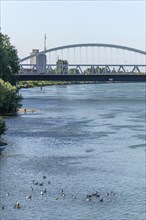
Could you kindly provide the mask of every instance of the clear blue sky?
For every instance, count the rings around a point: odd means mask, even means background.
[[[36,1],[26,0],[25,1],[19,0],[15,1],[11,0],[1,0],[1,32],[10,36],[12,44],[16,46],[20,58],[27,56],[33,48],[37,48],[43,51],[44,43],[44,33],[47,33],[47,48],[77,43],[109,43],[132,47],[143,50],[145,50],[145,25],[145,0],[130,1],[126,0],[118,1],[120,0],[94,1],[44,1],[40,0]]]

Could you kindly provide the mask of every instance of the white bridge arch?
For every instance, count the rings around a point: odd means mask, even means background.
[[[125,46],[111,44],[97,43],[86,43],[82,44],[74,44],[62,46],[56,47],[42,51],[35,54],[33,54],[21,59],[20,62],[20,63],[25,61],[29,59],[38,55],[44,54],[60,50],[75,48],[92,47],[98,47],[111,48],[124,50],[134,52],[142,55],[146,55],[146,52],[141,50]]]

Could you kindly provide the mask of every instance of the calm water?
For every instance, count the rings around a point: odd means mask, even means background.
[[[145,149],[146,144],[145,137],[145,97],[146,87],[144,83],[128,84],[122,84],[77,85],[55,86],[42,88],[26,89],[21,90],[23,97],[23,108],[35,109],[35,112],[20,113],[18,117],[7,119],[7,125],[8,129],[5,138],[9,144],[0,159],[1,193],[1,205],[5,206],[4,210],[0,210],[0,220],[27,220],[31,219],[40,220],[93,220],[97,219],[102,220],[144,220],[146,216],[145,211]],[[86,195],[96,192],[97,190],[101,196],[97,198],[92,196],[91,201],[86,201]],[[18,200],[21,205],[21,209],[15,209],[14,205]],[[48,190],[42,197],[39,193],[46,188]],[[41,183],[42,181],[44,186],[34,185],[33,181]],[[32,195],[32,199],[26,199],[27,195]],[[103,202],[99,202],[100,198],[103,198]],[[5,195],[9,191],[9,196]],[[105,195],[108,191],[109,196]],[[32,185],[33,191],[30,190]],[[46,176],[45,180],[42,176]],[[63,193],[59,189],[63,189]]]

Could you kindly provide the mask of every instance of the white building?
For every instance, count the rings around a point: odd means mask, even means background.
[[[36,56],[35,56],[31,58],[30,59],[30,64],[34,64],[35,66],[36,62]],[[32,49],[32,52],[29,54],[32,55],[37,54],[39,51],[39,49]]]

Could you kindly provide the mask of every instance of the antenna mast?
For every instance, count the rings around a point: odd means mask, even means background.
[[[44,50],[46,50],[46,34],[45,32],[44,39]]]

